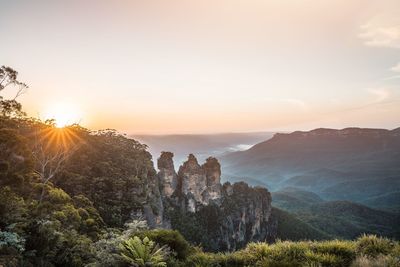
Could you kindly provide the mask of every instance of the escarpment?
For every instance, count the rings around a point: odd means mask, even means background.
[[[266,188],[257,187],[253,188],[242,182],[231,185],[230,183],[221,184],[221,167],[217,159],[212,157],[208,158],[204,164],[200,165],[194,155],[190,154],[187,160],[180,167],[178,173],[175,172],[173,161],[173,153],[163,151],[158,161],[159,171],[158,175],[160,192],[163,203],[163,225],[169,225],[183,233],[187,239],[195,243],[201,243],[207,250],[232,250],[240,248],[252,241],[272,241],[276,236],[276,223],[271,216],[271,195]]]

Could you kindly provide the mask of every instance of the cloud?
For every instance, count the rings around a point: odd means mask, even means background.
[[[390,69],[391,71],[400,73],[400,61],[398,64],[394,66]]]
[[[396,75],[390,76],[382,79],[383,81],[387,81],[391,80],[400,79],[400,61],[398,64],[390,68],[389,70],[396,73]]]
[[[389,90],[385,88],[370,88],[372,89],[368,89],[369,93],[373,95],[374,97],[373,103],[378,103],[382,102],[386,100],[390,97],[390,93],[391,94]]]
[[[290,98],[286,99],[281,99],[282,102],[286,102],[292,105],[297,106],[301,108],[305,109],[307,106],[305,102],[299,99],[295,99]]]
[[[381,80],[385,81],[388,81],[398,79],[400,79],[400,75],[395,75],[393,76],[387,77]]]
[[[232,151],[242,151],[250,149],[253,145],[247,144],[240,144],[236,145],[232,147],[231,146],[229,150]]]
[[[364,40],[364,44],[368,46],[377,47],[381,47],[400,48],[400,18],[397,16],[384,15],[380,15],[375,17],[371,19],[365,24],[360,27],[362,31],[359,35],[360,38]]]

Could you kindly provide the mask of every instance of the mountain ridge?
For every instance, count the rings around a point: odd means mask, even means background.
[[[345,192],[348,184],[359,183],[367,189],[359,194],[357,198],[349,197],[347,199],[360,201],[392,191],[400,191],[400,127],[393,130],[351,127],[338,130],[334,129],[320,128],[309,131],[297,131],[290,133],[276,134],[270,139],[257,144],[245,151],[233,152],[219,158],[224,172],[228,175],[236,177],[243,177],[247,182],[247,177],[265,184],[273,191],[288,186],[292,186],[319,194],[322,198],[335,199],[344,199],[341,192]],[[336,187],[337,194],[331,194],[327,188]],[[378,185],[374,186],[376,181],[381,181]]]

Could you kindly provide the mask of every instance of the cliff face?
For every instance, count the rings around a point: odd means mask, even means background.
[[[223,218],[220,230],[220,235],[223,241],[222,246],[228,250],[232,250],[240,248],[244,246],[249,242],[256,241],[272,241],[276,238],[277,224],[271,217],[272,206],[271,205],[271,195],[266,188],[258,187],[253,188],[242,182],[232,184],[226,182],[223,186],[223,201],[221,205],[223,212]]]
[[[190,154],[187,161],[179,168],[178,174],[175,173],[171,152],[163,152],[158,161],[160,171],[158,175],[161,192],[165,207],[164,222],[168,221],[172,228],[179,230],[185,235],[187,228],[197,227],[193,232],[198,232],[197,235],[187,234],[186,238],[196,243],[203,243],[210,250],[233,250],[244,246],[250,241],[272,241],[276,235],[276,223],[271,218],[271,196],[267,189],[259,187],[253,188],[242,182],[233,184],[226,183],[222,186],[220,181],[221,173],[221,168],[217,159],[211,157],[201,166],[194,155]]]

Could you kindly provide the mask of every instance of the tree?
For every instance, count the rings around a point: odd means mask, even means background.
[[[0,91],[4,90],[7,87],[11,85],[18,86],[19,88],[18,92],[14,98],[15,99],[24,92],[24,90],[28,88],[28,86],[24,83],[17,80],[18,72],[11,68],[12,67],[7,67],[3,65],[3,66],[0,67]]]
[[[35,139],[32,151],[32,154],[36,164],[35,172],[39,177],[42,184],[42,188],[39,203],[41,203],[45,193],[45,189],[50,180],[52,180],[59,172],[67,160],[78,148],[80,144],[80,140],[76,141],[71,139],[72,134],[70,128],[60,129],[54,128],[54,125],[44,125],[37,126],[41,128],[35,130]]]
[[[4,66],[0,66],[0,92],[4,90],[7,86],[14,86],[18,87],[16,95],[11,99],[4,100],[0,94],[0,111],[1,115],[5,116],[9,116],[16,117],[26,115],[22,111],[22,106],[16,100],[19,96],[25,92],[28,87],[26,84],[17,80],[18,72],[11,68]]]

